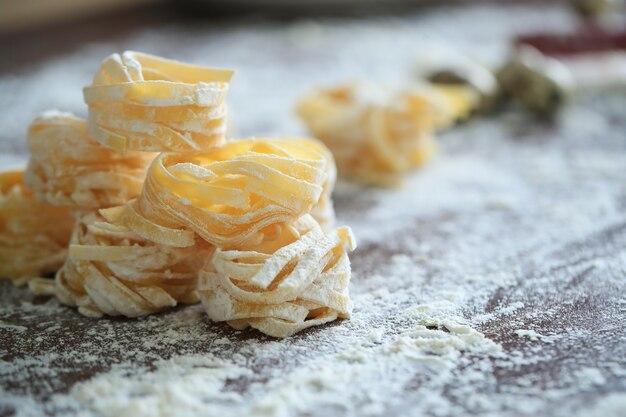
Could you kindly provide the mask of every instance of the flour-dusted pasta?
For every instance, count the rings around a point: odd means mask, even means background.
[[[57,273],[54,283],[47,280],[31,280],[31,288],[36,292],[56,295],[62,303],[78,307],[79,312],[87,316],[97,317],[103,315],[135,317],[163,310],[181,303],[194,303],[198,301],[196,286],[198,272],[210,256],[212,247],[199,239],[195,245],[185,248],[177,248],[159,245],[145,240],[126,228],[110,224],[95,212],[87,212],[80,217],[73,232],[67,261]]]
[[[102,144],[121,152],[130,150],[168,152],[183,152],[207,150],[224,142],[226,129],[226,110],[225,99],[233,71],[196,66],[141,53],[128,51],[121,55],[113,54],[104,60],[91,85],[83,89],[84,99],[89,108],[89,129],[93,136]]]
[[[231,248],[246,242],[259,242],[261,230],[275,224],[293,221],[302,215],[309,212],[320,199],[327,176],[328,152],[324,145],[313,139],[253,139],[234,141],[207,152],[181,154],[165,153],[156,158],[150,168],[140,197],[126,205],[124,209],[109,210],[103,213],[111,222],[124,225],[145,238],[161,244],[182,247],[189,246],[193,241],[193,233],[219,248]]]
[[[273,337],[286,337],[306,328],[349,316],[352,309],[348,289],[351,273],[346,248],[351,251],[356,246],[350,228],[338,228],[328,233],[324,233],[318,223],[308,214],[293,223],[277,225],[265,234],[262,242],[255,245],[245,245],[237,250],[216,250],[211,261],[201,272],[198,290],[202,302],[210,318],[216,321],[226,321],[234,327],[240,329],[250,326]]]
[[[30,153],[30,157],[24,180],[34,191],[37,198],[55,205],[77,206],[83,208],[99,208],[123,204],[139,195],[149,164],[156,154],[135,152],[119,153],[101,145],[89,135],[86,121],[68,113],[52,111],[43,114],[33,121],[28,131],[27,139]]]
[[[31,156],[24,180],[34,191],[22,186],[22,173],[3,174],[0,200],[0,274],[28,282],[32,292],[56,296],[64,304],[76,307],[83,316],[143,316],[186,303],[202,301],[210,319],[227,322],[237,329],[252,327],[274,337],[286,337],[306,328],[350,316],[352,306],[348,289],[351,273],[347,252],[356,246],[349,227],[334,228],[335,218],[332,197],[337,175],[336,159],[322,141],[300,138],[226,140],[226,96],[233,71],[199,67],[135,52],[111,55],[103,61],[91,84],[82,90],[90,114],[87,121],[67,113],[51,111],[35,119],[29,129],[28,142]],[[416,147],[396,149],[382,143],[417,133],[401,116],[409,109],[386,109],[375,107],[365,130],[372,133],[371,152],[378,152],[376,161],[370,157],[366,164],[387,162],[401,164],[393,158],[417,159]],[[34,276],[56,272],[54,280]],[[64,229],[64,240],[50,234]],[[47,219],[64,213],[66,220]],[[39,215],[44,204],[51,209]]]
[[[23,171],[8,171],[0,173],[0,278],[9,278],[17,285],[24,285],[30,278],[54,273],[62,266],[67,254],[67,245],[69,241],[74,220],[67,207],[56,207],[46,203],[35,200],[33,193],[23,182]]]
[[[438,92],[434,95],[418,91],[407,91],[370,96],[365,86],[352,84],[330,89],[316,91],[303,98],[297,106],[298,113],[315,137],[323,141],[332,151],[341,174],[369,183],[380,185],[395,185],[401,178],[403,173],[412,168],[419,166],[432,157],[435,150],[435,144],[432,134],[433,130],[448,123],[449,116],[444,105],[432,97],[442,99]]]

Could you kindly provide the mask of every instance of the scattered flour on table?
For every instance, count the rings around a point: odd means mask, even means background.
[[[254,373],[246,367],[248,355],[227,360],[208,355],[175,357],[155,363],[156,370],[129,376],[123,367],[76,386],[68,396],[57,396],[52,402],[60,408],[81,404],[98,415],[113,416],[173,415],[183,410],[185,415],[216,415],[220,414],[282,416],[292,415],[296,412],[320,414],[323,409],[353,415],[379,415],[391,407],[402,407],[402,398],[397,396],[417,373],[433,377],[433,388],[448,378],[460,363],[469,362],[463,355],[497,356],[502,354],[500,347],[466,324],[464,319],[439,306],[421,305],[402,312],[402,320],[412,324],[408,329],[390,337],[383,337],[373,341],[356,333],[352,336],[341,333],[344,351],[317,358],[269,381],[252,382],[244,394],[224,390],[227,381],[255,377]],[[281,354],[281,341],[269,345],[249,346],[247,353],[253,355],[272,356]],[[447,331],[432,331],[425,326],[440,325]],[[354,320],[358,322],[361,315],[357,314]]]
[[[563,336],[559,335],[544,335],[537,332],[533,330],[521,329],[515,331],[516,335],[520,337],[526,337],[532,341],[540,341],[543,343],[553,343],[558,340]]]

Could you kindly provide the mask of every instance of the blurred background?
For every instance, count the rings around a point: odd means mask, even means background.
[[[568,4],[567,0],[271,0],[94,0],[87,1],[77,0],[0,0],[0,50],[7,59],[0,60],[0,71],[5,72],[15,71],[25,65],[30,65],[54,55],[69,51],[87,42],[122,39],[134,31],[144,28],[175,24],[196,27],[209,26],[228,22],[273,20],[285,22],[310,18],[339,17],[358,19],[365,19],[381,15],[398,16],[422,12],[428,9],[451,6],[466,7],[481,5],[510,5],[531,4],[548,6],[556,4]]]
[[[23,138],[28,124],[37,113],[52,107],[86,116],[81,89],[90,82],[102,59],[114,52],[136,50],[203,65],[229,67],[237,70],[229,97],[236,136],[305,134],[303,127],[293,115],[293,106],[297,98],[314,87],[357,79],[401,85],[416,81],[416,66],[437,56],[460,54],[492,70],[499,68],[509,59],[513,45],[524,36],[547,47],[549,54],[580,52],[616,52],[625,48],[623,9],[619,0],[457,1],[411,0],[269,0],[194,0],[172,1],[150,0],[0,0],[0,126],[0,160],[23,160],[27,154]],[[611,67],[611,72],[626,73],[624,60],[592,58],[592,74],[602,67]]]

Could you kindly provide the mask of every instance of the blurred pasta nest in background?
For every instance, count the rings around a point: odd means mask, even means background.
[[[364,84],[348,84],[332,88],[316,90],[302,98],[297,106],[297,112],[314,136],[320,139],[331,149],[341,174],[350,178],[376,185],[395,185],[400,181],[404,173],[410,169],[422,165],[434,155],[436,146],[433,136],[434,130],[450,123],[450,117],[442,100],[436,93],[422,90],[388,91],[376,86]]]

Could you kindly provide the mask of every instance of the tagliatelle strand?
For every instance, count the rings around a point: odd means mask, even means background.
[[[197,303],[196,284],[198,271],[209,259],[212,247],[199,239],[193,247],[177,248],[159,245],[145,240],[126,228],[108,223],[95,212],[88,212],[79,219],[74,229],[66,263],[56,276],[54,286],[40,280],[32,280],[31,287],[35,292],[55,294],[63,304],[78,307],[80,313],[88,316],[119,315],[134,317],[156,312],[174,306],[178,303]]]
[[[67,253],[67,248],[74,220],[68,207],[56,207],[44,202],[37,201],[34,197],[34,193],[23,182],[24,171],[8,171],[0,173],[0,278],[9,278],[17,285],[23,285],[32,278],[56,272],[64,263]]]
[[[318,202],[318,203],[313,206],[310,213],[314,219],[318,222],[324,231],[330,231],[335,225],[335,212],[332,198],[332,194],[334,189],[337,177],[337,170],[335,160],[330,150],[325,148],[324,156],[326,160],[326,166],[325,170],[326,174],[326,179],[323,186],[323,190]]]
[[[122,223],[131,230],[135,231],[142,237],[159,244],[176,247],[188,247],[195,244],[195,235],[192,231],[167,227],[153,222],[148,219],[137,212],[136,202],[132,201],[125,206],[121,206],[99,211],[110,223]]]
[[[228,89],[227,83],[217,82],[198,82],[194,84],[185,84],[173,81],[132,81],[109,85],[94,85],[83,88],[84,102],[89,105],[110,102],[118,102],[158,107],[180,106],[217,107],[223,103]]]
[[[350,267],[346,249],[351,250],[356,246],[349,228],[339,228],[326,235],[317,222],[309,215],[305,215],[292,224],[280,224],[280,233],[265,237],[261,243],[251,245],[255,249],[239,250],[216,250],[210,263],[201,271],[198,291],[202,302],[210,318],[216,321],[225,321],[239,329],[251,326],[271,336],[278,337],[287,337],[305,328],[331,321],[339,317],[349,317],[352,307],[348,292],[350,277]]]
[[[224,143],[227,128],[225,98],[233,71],[196,66],[136,52],[126,52],[122,55],[114,54],[104,60],[91,85],[83,89],[84,99],[89,108],[89,131],[100,143],[119,152],[136,151],[163,152],[189,152],[207,150]]]

